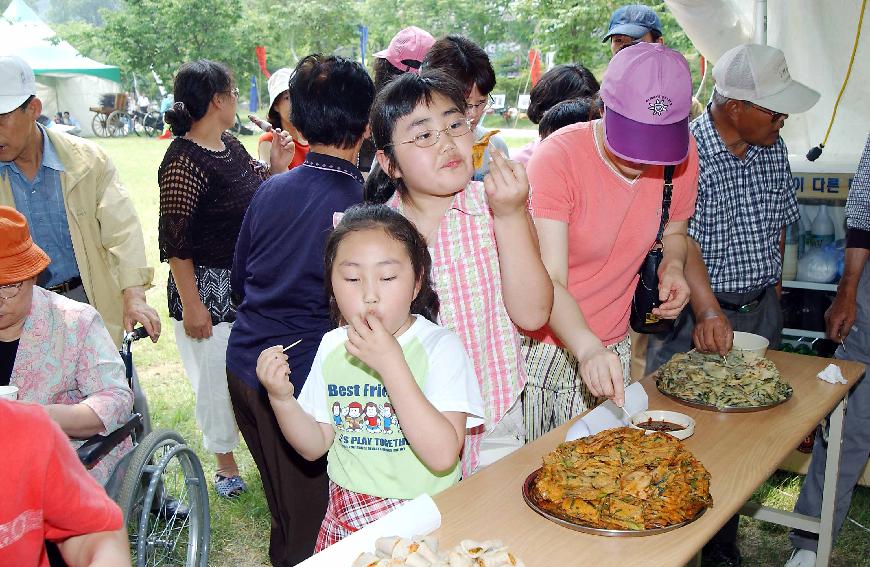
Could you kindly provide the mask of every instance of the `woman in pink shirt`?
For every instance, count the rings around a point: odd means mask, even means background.
[[[554,304],[548,326],[525,337],[523,347],[529,379],[523,396],[527,438],[532,440],[595,404],[597,398],[607,397],[622,405],[629,376],[630,342],[628,334],[630,308],[642,260],[654,244],[661,219],[664,165],[676,165],[669,222],[662,238],[664,256],[659,273],[659,294],[662,304],[655,313],[663,318],[676,318],[689,299],[684,273],[687,221],[694,211],[698,174],[697,151],[687,129],[691,99],[691,78],[687,63],[681,54],[657,44],[641,44],[620,51],[610,64],[600,91],[605,108],[603,119],[562,128],[542,142],[529,163],[533,211],[543,260],[555,286]]]

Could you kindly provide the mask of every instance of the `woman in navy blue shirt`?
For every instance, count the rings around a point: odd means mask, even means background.
[[[300,392],[323,334],[332,328],[324,282],[324,249],[335,215],[362,201],[363,178],[355,164],[367,125],[369,110],[375,93],[372,82],[362,65],[339,56],[310,55],[299,62],[290,84],[291,121],[310,144],[310,151],[301,165],[264,182],[252,200],[241,227],[232,270],[232,290],[239,304],[227,351],[227,374],[230,394],[238,424],[260,472],[272,518],[270,558],[273,565],[294,565],[311,555],[329,496],[325,459],[309,462],[295,452],[282,435],[264,390],[255,375],[257,355],[267,347],[302,342],[287,352],[296,393]]]

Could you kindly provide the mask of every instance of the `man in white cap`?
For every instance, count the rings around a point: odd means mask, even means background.
[[[686,277],[691,289],[691,308],[684,311],[671,332],[662,337],[651,337],[647,357],[647,372],[654,371],[675,353],[689,351],[693,344],[699,351],[725,354],[731,349],[734,329],[764,335],[774,348],[779,344],[783,325],[779,299],[785,226],[799,219],[798,205],[792,187],[787,148],[779,133],[788,115],[806,111],[818,101],[819,94],[790,77],[783,53],[774,47],[746,44],[731,49],[720,57],[712,71],[716,84],[712,100],[704,113],[691,123],[690,128],[698,144],[700,171],[696,210],[688,229],[690,247],[700,247],[702,263],[697,252],[688,254]],[[736,515],[705,548],[705,553],[725,565],[740,565],[740,554],[736,546],[737,520]]]
[[[33,71],[23,59],[15,56],[0,56],[0,205],[14,207],[26,217],[36,243],[51,256],[52,262],[39,278],[38,285],[74,299],[90,303],[102,316],[116,344],[120,344],[124,329],[130,330],[137,323],[142,324],[155,342],[160,332],[159,314],[146,303],[145,289],[151,286],[153,269],[147,266],[142,230],[132,202],[120,183],[113,165],[103,150],[91,142],[43,128],[36,120],[42,112],[42,103],[36,95],[36,83]]]

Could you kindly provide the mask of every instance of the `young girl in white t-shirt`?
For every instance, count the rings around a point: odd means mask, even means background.
[[[473,367],[457,335],[433,323],[438,313],[438,300],[429,278],[431,260],[423,237],[403,215],[382,205],[361,205],[350,208],[329,238],[325,252],[326,286],[334,319],[346,325],[325,334],[297,402],[289,377],[290,369],[281,345],[264,350],[258,358],[256,374],[265,388],[284,437],[304,457],[313,461],[328,451],[330,498],[315,550],[319,551],[394,509],[400,502],[425,494],[435,494],[459,481],[459,458],[467,428],[481,425],[484,411]]]

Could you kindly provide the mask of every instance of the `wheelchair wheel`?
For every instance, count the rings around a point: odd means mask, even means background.
[[[137,566],[175,565],[193,567],[207,566],[210,535],[210,525],[207,484],[198,458],[177,433],[165,430],[155,430],[137,446],[120,491],[119,504],[123,512],[130,539],[131,553]]]

